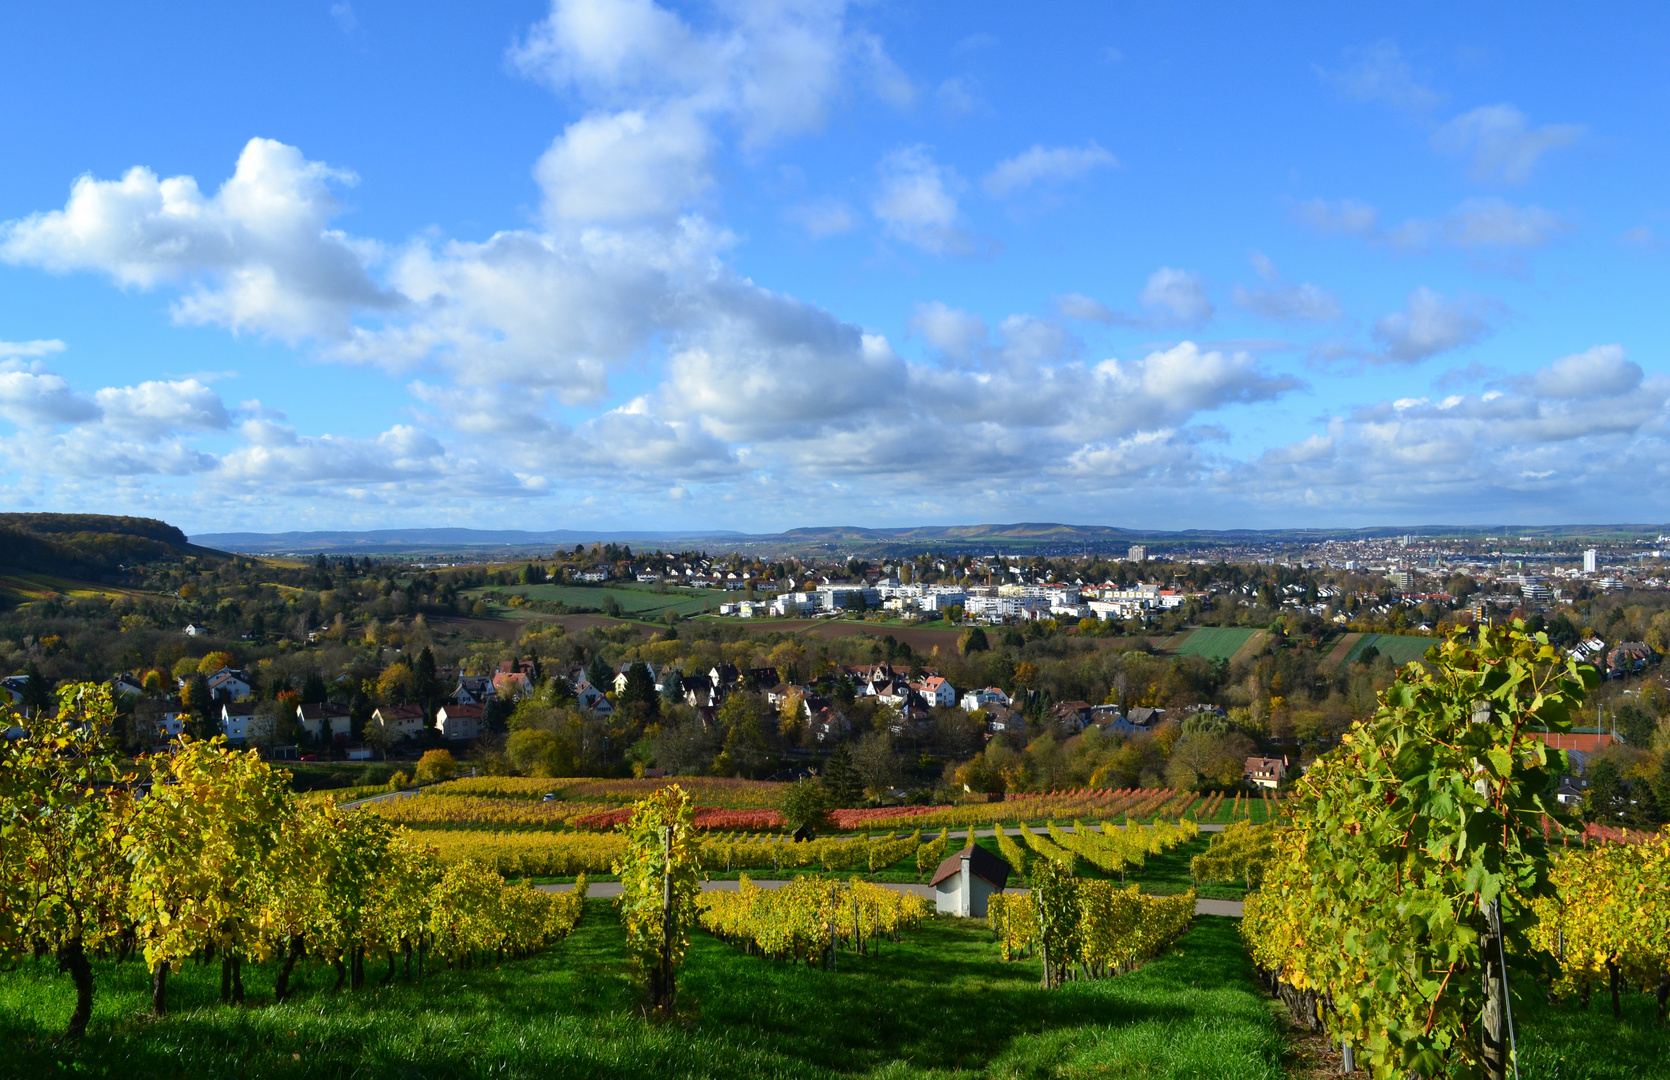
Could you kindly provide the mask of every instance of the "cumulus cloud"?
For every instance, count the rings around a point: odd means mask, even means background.
[[[885,156],[878,165],[879,183],[871,208],[888,235],[931,253],[965,256],[974,254],[977,249],[973,238],[959,226],[958,191],[965,185],[955,171],[934,161],[926,148],[919,145],[899,149]]]
[[[74,393],[67,381],[55,373],[28,369],[8,362],[0,365],[0,416],[18,425],[32,428],[67,423],[78,423],[98,417],[101,413],[97,405]]]
[[[1383,40],[1367,47],[1347,53],[1348,65],[1339,69],[1317,69],[1320,76],[1346,96],[1355,100],[1379,103],[1414,112],[1428,112],[1444,100],[1441,94],[1418,81],[1396,43],[1389,40]]]
[[[742,129],[744,144],[751,147],[820,128],[847,72],[864,72],[881,97],[905,105],[913,92],[876,37],[845,25],[845,4],[813,1],[721,7],[722,26],[697,32],[677,14],[649,0],[553,0],[549,14],[509,51],[512,67],[559,90],[572,90],[602,105],[676,102],[695,114],[733,117]]]
[[[1574,144],[1587,132],[1585,126],[1573,124],[1556,124],[1533,127],[1524,113],[1509,103],[1477,107],[1445,123],[1432,137],[1434,147],[1443,152],[1470,157],[1472,178],[1484,182],[1521,183],[1528,180],[1541,157],[1548,152]]]
[[[1092,140],[1082,147],[1045,147],[1036,144],[1019,155],[1000,161],[982,180],[983,189],[994,198],[1005,198],[1037,184],[1078,180],[1097,168],[1117,166],[1117,158]]]
[[[687,110],[671,109],[648,114],[635,110],[585,117],[569,126],[539,160],[535,172],[545,194],[545,213],[551,221],[616,222],[648,217],[671,217],[695,203],[712,182],[706,166],[710,143],[706,126]]]
[[[1370,403],[1328,420],[1327,430],[1273,449],[1242,465],[1226,468],[1216,479],[1221,488],[1283,504],[1298,496],[1337,509],[1371,504],[1382,510],[1400,505],[1457,512],[1477,521],[1480,511],[1526,506],[1529,499],[1574,513],[1600,508],[1593,495],[1611,490],[1603,481],[1625,468],[1644,485],[1662,479],[1670,377],[1644,374],[1616,345],[1603,345],[1557,360],[1502,388],[1438,399],[1407,398]]]
[[[389,310],[399,299],[375,285],[365,267],[374,247],[326,227],[339,208],[329,185],[353,182],[353,174],[305,159],[297,148],[255,137],[244,147],[232,177],[212,196],[204,196],[191,176],[162,179],[141,166],[112,182],[80,177],[63,210],[40,213],[0,226],[0,259],[55,271],[92,270],[106,273],[125,286],[148,288],[167,283],[186,287],[173,312],[180,321],[255,330],[290,340],[312,335],[337,337],[345,334],[356,309]]]
[[[1482,299],[1448,299],[1424,286],[1411,293],[1405,308],[1377,320],[1372,331],[1379,349],[1364,356],[1375,363],[1415,364],[1439,353],[1475,343],[1488,334],[1500,306]]]

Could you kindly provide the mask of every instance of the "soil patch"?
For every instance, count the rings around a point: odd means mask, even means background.
[[[1320,668],[1337,671],[1344,663],[1346,658],[1363,635],[1359,632],[1348,632],[1335,644],[1319,663]]]

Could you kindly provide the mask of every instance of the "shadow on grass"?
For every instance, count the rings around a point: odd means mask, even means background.
[[[371,964],[365,990],[334,995],[328,967],[305,974],[298,996],[281,1006],[271,1004],[273,968],[252,965],[245,983],[251,1004],[240,1010],[218,1005],[218,969],[188,966],[171,981],[172,1016],[157,1023],[137,1016],[148,1005],[146,972],[139,963],[99,965],[99,998],[88,1037],[78,1046],[58,1042],[74,997],[66,980],[44,962],[0,976],[0,1042],[14,1049],[0,1061],[0,1075],[40,1077],[75,1071],[126,1077],[426,1077],[810,1076],[873,1072],[910,1077],[930,1069],[971,1069],[1006,1075],[1111,1070],[1160,1077],[1274,1078],[1279,1075],[1280,1038],[1253,986],[1232,920],[1202,917],[1172,952],[1131,975],[1041,992],[1037,962],[1003,964],[982,923],[959,920],[933,921],[869,956],[840,953],[834,973],[752,957],[698,932],[681,975],[680,1020],[662,1026],[645,1021],[623,957],[621,929],[608,902],[590,901],[585,920],[569,940],[533,960],[430,973],[420,982],[375,986],[384,969]]]

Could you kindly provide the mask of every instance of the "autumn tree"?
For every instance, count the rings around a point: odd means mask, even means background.
[[[59,968],[73,979],[77,1001],[66,1031],[73,1038],[83,1034],[90,1018],[95,984],[87,952],[121,932],[128,866],[120,854],[130,806],[112,742],[116,710],[107,686],[79,682],[58,691],[55,714],[20,717],[0,707],[0,726],[23,726],[24,736],[0,744],[0,941],[0,954],[16,954],[38,943],[54,952]]]
[[[286,774],[273,771],[255,751],[231,752],[222,740],[198,741],[186,738],[173,756],[154,762],[155,773],[164,779],[139,803],[123,847],[133,868],[129,910],[153,973],[153,1003],[161,1012],[169,968],[207,946],[222,958],[222,999],[236,1003],[242,1000],[241,964],[246,955],[261,949],[258,913],[282,830],[294,811]]]

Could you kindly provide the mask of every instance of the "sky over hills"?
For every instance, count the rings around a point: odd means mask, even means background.
[[[350,2],[0,13],[8,103],[0,122],[0,498],[9,508],[154,514],[195,532],[386,527],[725,529],[765,532],[809,524],[1067,520],[1156,528],[1670,519],[1666,440],[1667,14],[1641,7],[1456,11],[1449,4],[1280,16],[1225,4],[1130,12],[1103,5],[566,2],[435,5]]]

